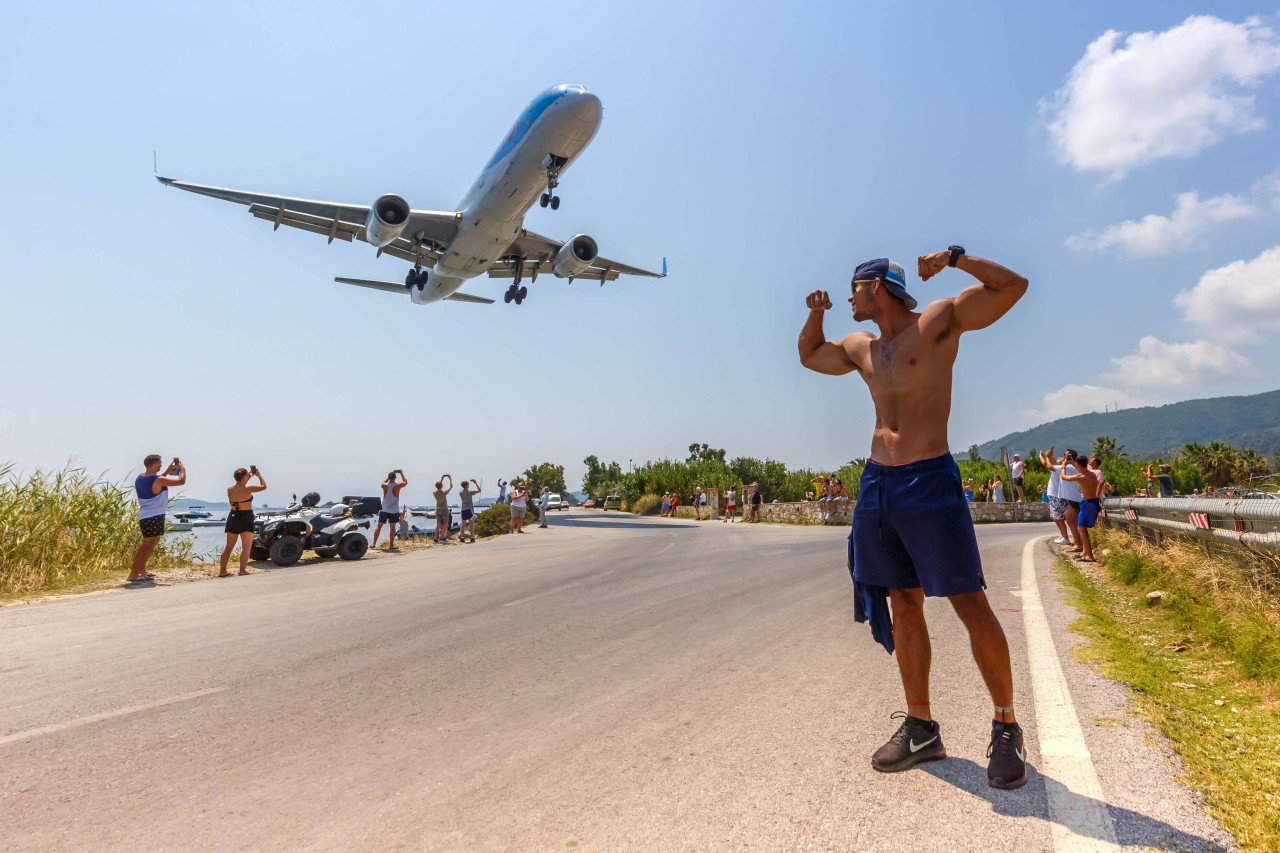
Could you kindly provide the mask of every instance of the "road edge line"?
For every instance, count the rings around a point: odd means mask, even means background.
[[[1023,619],[1039,740],[1039,749],[1052,833],[1054,850],[1063,853],[1119,850],[1113,823],[1065,678],[1044,609],[1035,568],[1034,547],[1046,537],[1039,536],[1025,542],[1022,555],[1021,578]]]
[[[185,701],[221,692],[230,689],[224,685],[170,697],[151,702],[78,718],[66,722],[32,729],[0,737],[0,746],[66,730],[77,727]]]

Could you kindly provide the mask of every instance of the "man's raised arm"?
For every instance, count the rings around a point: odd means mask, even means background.
[[[965,289],[954,299],[955,319],[961,332],[986,328],[1008,312],[1027,290],[1028,282],[1025,277],[995,262],[965,254],[959,254],[955,267],[969,273],[979,280],[980,284]],[[950,249],[919,257],[918,270],[923,282],[947,268],[951,255]]]
[[[798,347],[801,364],[810,370],[829,375],[842,375],[854,371],[856,367],[842,345],[827,341],[823,331],[823,314],[832,307],[828,292],[821,290],[815,290],[805,299],[809,314],[799,336]]]

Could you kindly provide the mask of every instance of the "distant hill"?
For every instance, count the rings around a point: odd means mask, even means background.
[[[1280,390],[1255,395],[1198,399],[1154,407],[1133,408],[1114,412],[1084,414],[1056,420],[1025,431],[1013,433],[980,445],[982,458],[998,460],[1001,446],[1006,446],[1010,453],[1053,447],[1060,451],[1068,447],[1088,451],[1097,435],[1114,436],[1132,459],[1146,459],[1158,456],[1167,457],[1186,444],[1220,440],[1238,448],[1250,447],[1271,458],[1280,450]]]

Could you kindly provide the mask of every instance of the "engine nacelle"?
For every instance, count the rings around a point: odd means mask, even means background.
[[[412,302],[419,305],[426,304],[430,302],[437,301],[439,297],[434,294],[437,288],[437,275],[433,269],[419,272],[418,280],[408,288]]]
[[[397,195],[388,193],[378,198],[372,206],[366,220],[366,238],[369,243],[379,248],[385,247],[398,238],[408,224],[410,216],[410,208],[407,202]]]
[[[553,267],[553,272],[556,277],[563,278],[576,276],[585,271],[598,256],[598,247],[596,241],[590,236],[583,234],[578,234],[565,243],[560,249],[556,255]]]

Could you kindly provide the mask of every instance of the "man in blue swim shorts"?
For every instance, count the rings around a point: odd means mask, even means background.
[[[850,303],[855,322],[873,321],[880,334],[857,330],[840,341],[827,341],[823,331],[824,313],[833,306],[827,291],[816,290],[805,299],[809,314],[798,339],[800,362],[807,368],[830,376],[859,372],[870,390],[877,416],[870,457],[862,477],[849,543],[849,563],[855,586],[855,619],[871,622],[874,637],[896,655],[907,707],[898,730],[871,758],[876,771],[894,772],[946,757],[938,723],[932,718],[929,693],[930,643],[924,612],[925,596],[947,597],[969,633],[972,650],[994,705],[988,771],[991,787],[1020,788],[1027,779],[1022,731],[1015,718],[1010,657],[1004,633],[986,598],[982,566],[958,468],[950,453],[947,430],[951,404],[952,375],[961,333],[986,328],[1008,312],[1028,288],[1027,279],[996,263],[967,255],[959,245],[918,258],[918,273],[924,282],[949,267],[958,267],[979,281],[953,298],[938,299],[916,313],[917,302],[907,293],[905,270],[884,257],[859,265],[852,276]]]

